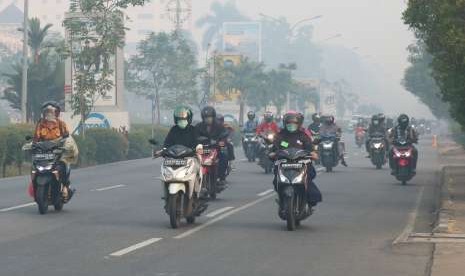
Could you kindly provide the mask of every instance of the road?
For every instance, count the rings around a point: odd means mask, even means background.
[[[430,244],[394,243],[410,232],[429,232],[434,208],[434,195],[437,178],[437,157],[426,141],[420,146],[420,163],[417,177],[407,186],[401,186],[386,170],[376,171],[359,149],[349,147],[349,168],[338,167],[333,174],[321,173],[316,180],[323,193],[324,202],[318,206],[316,213],[295,232],[286,232],[285,223],[278,218],[274,194],[270,191],[271,177],[263,174],[258,166],[242,161],[236,162],[236,169],[231,176],[229,189],[221,194],[194,226],[183,225],[179,230],[170,229],[168,218],[164,213],[159,180],[159,161],[148,159],[111,164],[73,171],[72,178],[77,194],[61,213],[50,212],[42,217],[26,194],[27,178],[22,177],[0,180],[0,276],[48,275],[169,276],[297,275],[328,276],[400,276],[404,275],[421,276],[429,269],[432,248]]]

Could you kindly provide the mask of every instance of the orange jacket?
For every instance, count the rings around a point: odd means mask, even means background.
[[[46,121],[42,119],[37,123],[37,124],[34,135],[34,140],[35,142],[53,140],[64,137],[69,135],[69,131],[68,130],[65,122],[59,119],[58,119],[54,122]]]

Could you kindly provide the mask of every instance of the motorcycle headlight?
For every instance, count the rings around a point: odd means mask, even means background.
[[[51,165],[42,166],[38,166],[36,167],[39,172],[46,171],[46,170],[50,170],[52,169],[52,165],[50,164]]]
[[[294,178],[292,182],[295,183],[303,183],[304,181],[304,170],[303,170],[298,174],[300,175],[298,175]]]
[[[274,137],[274,135],[273,134],[269,134],[268,133],[267,138],[269,141],[273,141]]]
[[[280,172],[279,174],[280,182],[283,183],[290,183],[289,179]]]
[[[256,142],[259,140],[255,137],[254,137],[252,138],[251,139],[252,142]]]
[[[373,146],[375,149],[379,149],[383,147],[383,144],[381,143],[374,143]]]
[[[410,157],[411,155],[411,151],[407,151],[404,153],[405,157]]]
[[[323,149],[332,149],[333,145],[332,143],[324,143],[323,145]]]

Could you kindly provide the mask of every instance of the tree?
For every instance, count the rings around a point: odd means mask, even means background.
[[[47,31],[49,27],[44,28],[40,28],[40,21],[37,19],[31,19],[31,24],[28,33],[30,43],[29,46],[34,55],[33,56],[34,61],[28,68],[28,77],[27,110],[26,115],[28,122],[37,121],[41,115],[41,109],[42,103],[48,100],[55,100],[60,103],[64,98],[63,92],[64,82],[64,63],[60,56],[58,48],[62,47],[63,41],[60,40],[53,41],[49,39]],[[5,87],[3,95],[3,99],[7,100],[12,108],[19,110],[21,109],[22,85],[22,63],[19,55],[2,60],[3,65],[0,71]]]
[[[430,110],[438,119],[449,118],[449,105],[441,100],[441,92],[435,80],[432,75],[433,71],[431,67],[432,57],[429,53],[426,52],[425,46],[422,42],[418,41],[417,44],[410,45],[408,49],[410,53],[409,62],[412,64],[406,69],[402,83],[407,90],[419,98],[419,100],[429,107]]]
[[[276,108],[278,114],[281,114],[287,97],[286,95],[287,91],[291,91],[294,89],[293,84],[294,84],[292,78],[290,71],[286,70],[277,70],[273,69],[267,73],[267,88],[270,101]]]
[[[52,24],[47,24],[41,29],[41,21],[37,18],[33,18],[29,20],[28,31],[28,44],[31,49],[33,56],[34,63],[38,65],[41,50],[46,46],[44,42],[48,34],[48,30],[52,27]]]
[[[71,57],[73,63],[75,91],[72,96],[71,101],[71,106],[75,115],[80,115],[80,133],[84,135],[84,123],[90,113],[97,98],[104,95],[115,85],[112,79],[115,73],[111,66],[112,60],[118,49],[122,48],[124,44],[125,31],[127,30],[124,25],[124,10],[130,6],[143,6],[147,0],[71,0],[70,5],[70,9],[71,16],[64,21],[64,25],[69,34],[67,54]]]
[[[213,43],[215,38],[220,43],[221,39],[217,37],[219,33],[223,26],[223,22],[228,22],[243,21],[247,19],[245,18],[237,8],[234,1],[229,0],[223,4],[219,2],[213,2],[211,5],[211,13],[201,18],[196,22],[196,26],[200,28],[206,28],[203,37],[202,41],[202,45],[203,49],[207,49],[208,45]],[[221,43],[217,44],[221,45]]]
[[[246,58],[242,58],[238,65],[225,65],[220,62],[217,62],[216,68],[218,68],[218,88],[224,93],[239,92],[239,97],[238,101],[240,106],[239,117],[239,122],[242,126],[244,119],[244,111],[246,102],[250,94],[259,89],[257,89],[261,84],[261,78],[264,66],[263,64],[250,61]]]
[[[450,106],[450,115],[465,129],[465,94],[465,27],[463,13],[465,6],[465,1],[455,1],[439,0],[433,1],[409,0],[407,8],[403,15],[405,23],[414,31],[417,38],[426,45],[426,51],[432,56],[431,66],[432,70],[432,74],[440,90],[442,100],[448,102]]]
[[[198,89],[197,82],[200,72],[196,67],[197,61],[190,42],[185,38],[180,36],[176,33],[171,34],[161,33],[158,34],[152,33],[144,40],[140,42],[137,48],[139,52],[129,60],[128,76],[129,75],[127,84],[130,89],[136,93],[144,96],[152,102],[152,114],[153,126],[156,118],[158,124],[160,124],[160,112],[162,103],[168,107],[173,107],[180,104],[190,104],[197,103],[198,99]]]

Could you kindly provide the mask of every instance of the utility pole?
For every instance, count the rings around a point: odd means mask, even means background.
[[[21,104],[22,122],[27,124],[27,91],[28,75],[27,77],[28,71],[28,11],[29,9],[28,0],[24,0],[24,12],[23,35],[23,60],[22,83]]]

